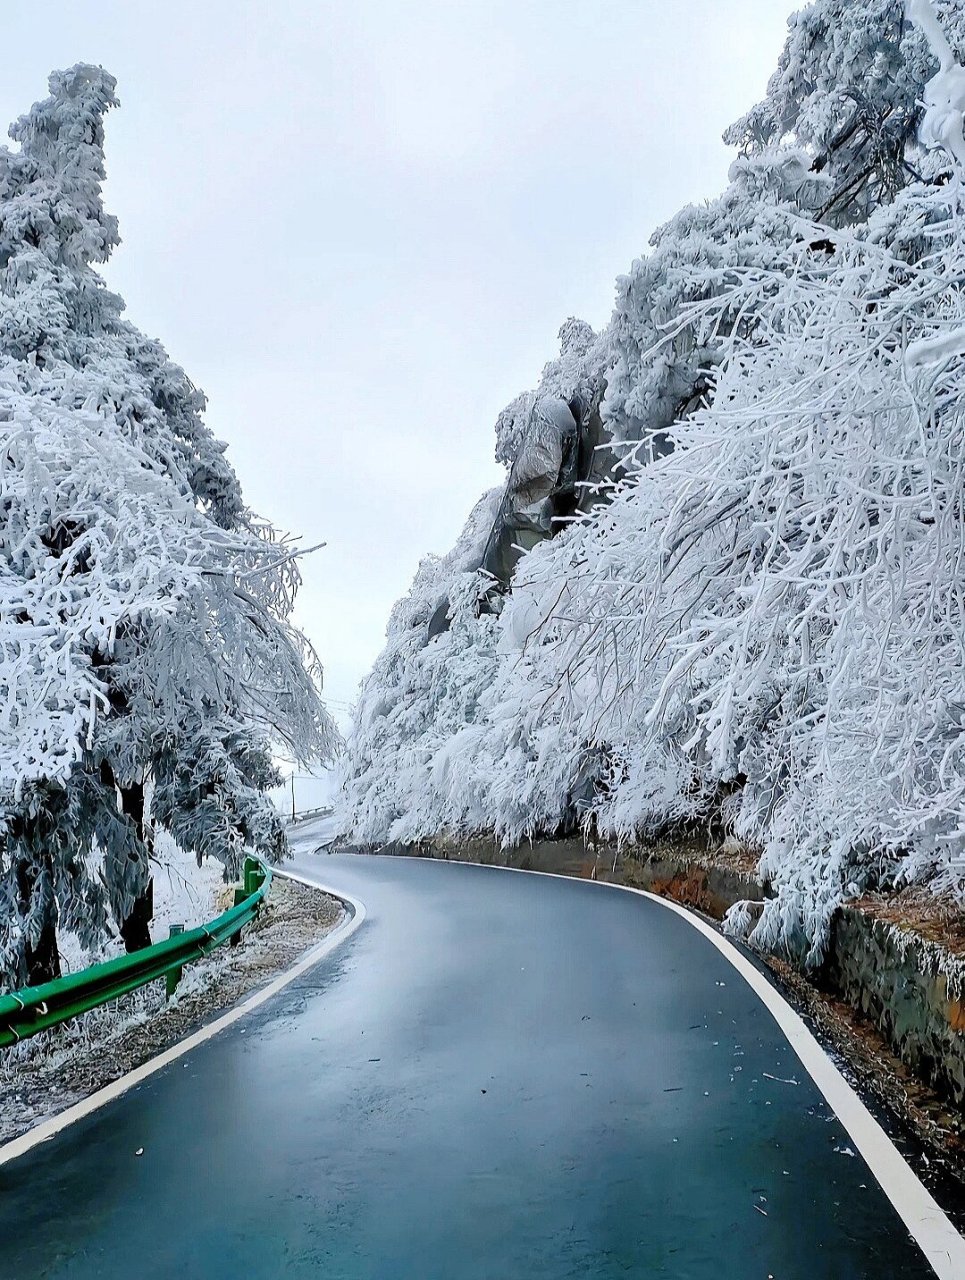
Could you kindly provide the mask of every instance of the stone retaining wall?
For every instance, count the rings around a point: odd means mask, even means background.
[[[820,975],[821,982],[870,1019],[902,1061],[917,1075],[961,1108],[965,1103],[965,1009],[961,992],[962,961],[908,929],[878,919],[860,908],[844,907],[835,916],[827,960]]]

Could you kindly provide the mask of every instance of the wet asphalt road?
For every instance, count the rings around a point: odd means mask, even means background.
[[[672,911],[643,898],[588,884],[429,861],[302,854],[295,867],[365,901],[369,916],[341,947],[255,1014],[23,1158],[0,1168],[0,1276],[5,1280],[229,1280],[323,1277],[327,1280],[587,1280],[654,1277],[696,1280],[901,1280],[933,1274],[764,1007],[711,944]]]

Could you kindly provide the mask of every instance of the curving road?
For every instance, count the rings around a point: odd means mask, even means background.
[[[588,884],[438,862],[309,854],[310,828],[296,857],[297,871],[365,901],[366,920],[337,950],[258,1011],[25,1156],[0,1167],[0,1275],[5,1280],[171,1280],[295,1280],[544,1280],[672,1277],[676,1280],[907,1280],[935,1275],[841,1125],[807,1076],[769,1013],[715,946],[678,915],[649,899]]]

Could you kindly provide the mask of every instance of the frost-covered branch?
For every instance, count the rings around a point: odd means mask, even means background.
[[[525,553],[496,609],[479,607],[487,586],[472,569],[479,510],[452,557],[426,564],[391,619],[386,649],[366,682],[349,747],[345,803],[347,825],[364,842],[486,831],[509,842],[579,826],[627,841],[691,820],[729,826],[762,852],[761,869],[777,889],[755,929],[761,941],[808,939],[817,958],[837,903],[866,887],[917,881],[962,894],[965,862],[965,507],[965,402],[959,357],[965,353],[965,209],[961,176],[917,144],[940,145],[960,167],[965,89],[952,50],[965,47],[965,9],[946,0],[913,5],[911,26],[894,0],[816,0],[790,20],[788,41],[766,98],[728,134],[742,149],[721,198],[677,214],[618,282],[614,319],[593,344],[593,366],[607,380],[601,415],[622,459],[594,505]],[[520,473],[537,390],[516,399],[498,424],[500,457]],[[562,380],[587,360],[548,366]],[[446,630],[430,626],[445,598]]]
[[[924,85],[923,99],[926,110],[921,125],[921,139],[926,146],[943,147],[957,163],[961,170],[965,171],[965,69],[958,64],[945,33],[929,0],[908,0],[908,17],[921,27],[939,64],[939,72]]]
[[[104,113],[116,104],[113,79],[100,68],[81,64],[50,76],[51,93],[12,128],[19,150],[0,149],[0,971],[36,981],[56,973],[56,926],[62,921],[90,945],[114,922],[124,933],[131,908],[147,894],[152,828],[165,827],[200,856],[210,852],[234,870],[247,848],[275,858],[285,850],[284,831],[264,792],[278,781],[270,753],[278,743],[302,760],[331,759],[338,737],[319,697],[321,672],[315,652],[291,622],[302,550],[245,509],[236,476],[203,420],[204,398],[163,350],[122,318],[123,304],[94,271],[118,241],[116,222],[102,207]]]

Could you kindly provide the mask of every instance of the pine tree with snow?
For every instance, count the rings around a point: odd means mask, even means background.
[[[789,35],[765,99],[726,131],[724,140],[758,155],[790,138],[807,152],[812,170],[828,178],[828,193],[816,212],[819,220],[837,226],[863,222],[878,206],[889,203],[904,186],[921,178],[918,136],[922,118],[921,89],[933,73],[937,56],[920,24],[912,21],[904,0],[816,0],[789,18]],[[954,45],[960,48],[965,40],[965,16],[957,0],[936,0],[937,23]]]
[[[281,823],[263,792],[276,781],[270,750],[279,741],[305,761],[330,757],[336,734],[320,702],[318,660],[288,619],[297,587],[296,548],[245,509],[236,477],[201,418],[204,399],[162,349],[122,318],[122,303],[95,271],[117,242],[117,226],[102,206],[104,113],[116,104],[113,79],[101,69],[82,65],[51,76],[50,93],[10,130],[20,149],[0,151],[0,456],[4,481],[0,531],[0,967],[16,979],[38,981],[57,972],[55,933],[58,922],[92,944],[114,923],[130,948],[149,942],[146,905],[152,824],[164,827],[200,856],[214,853],[234,872],[246,848],[274,858],[285,850]]]

